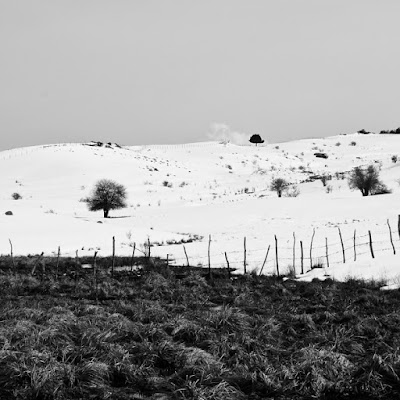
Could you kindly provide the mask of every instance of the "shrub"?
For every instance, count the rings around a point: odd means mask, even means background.
[[[272,191],[276,191],[278,195],[278,197],[282,197],[282,193],[289,187],[289,184],[285,179],[281,178],[276,178],[272,180],[271,185],[271,189]]]
[[[355,167],[351,172],[348,181],[349,187],[352,189],[356,189],[360,190],[363,196],[367,196],[377,190],[383,185],[379,178],[379,173],[377,169],[373,165],[369,165],[365,170],[360,167]]]
[[[351,141],[349,145],[352,146],[356,146],[357,143],[354,141],[352,141],[352,143]]]
[[[126,189],[123,185],[119,184],[112,180],[102,179],[96,183],[91,196],[86,199],[85,200],[88,205],[89,210],[92,211],[103,210],[104,218],[108,218],[109,212],[110,210],[124,208],[126,207],[126,199],[127,195],[126,193]]]
[[[329,178],[329,176],[327,175],[322,175],[321,177],[321,181],[324,187],[326,187],[327,182]]]
[[[172,188],[173,184],[172,186],[172,183],[166,180],[164,181],[163,181],[162,185],[165,187]]]
[[[339,146],[342,144],[339,142],[338,142],[334,145]]]
[[[300,191],[297,185],[290,185],[287,189],[285,194],[287,198],[288,197],[298,197],[300,195]]]
[[[397,155],[393,155],[391,158],[391,159],[393,163],[397,163],[398,157]]]
[[[22,196],[18,193],[16,192],[12,194],[12,198],[15,200],[23,199],[22,198]]]

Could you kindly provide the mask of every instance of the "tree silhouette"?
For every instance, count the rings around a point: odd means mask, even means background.
[[[366,170],[360,167],[356,167],[351,171],[348,182],[350,188],[360,190],[363,196],[367,196],[383,186],[382,182],[379,179],[379,173],[377,169],[373,165],[369,165]]]
[[[271,183],[271,189],[272,191],[276,191],[278,195],[278,197],[282,197],[282,192],[288,188],[289,186],[289,184],[285,179],[281,178],[275,178],[277,179],[273,179]]]
[[[123,185],[119,184],[112,180],[102,179],[96,183],[91,196],[84,200],[87,202],[89,210],[92,211],[103,210],[104,218],[108,218],[109,212],[110,210],[124,208],[127,206],[125,201],[127,196],[126,189]]]
[[[256,146],[260,143],[264,143],[264,140],[262,139],[260,135],[256,134],[252,135],[249,141],[254,144],[256,144]]]

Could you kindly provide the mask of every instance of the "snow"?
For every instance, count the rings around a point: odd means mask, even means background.
[[[263,273],[276,273],[275,235],[278,243],[279,270],[283,275],[293,268],[293,244],[295,239],[295,270],[298,279],[305,280],[330,278],[342,280],[352,277],[384,281],[387,289],[398,288],[400,281],[400,241],[397,227],[400,199],[400,163],[392,163],[391,156],[400,154],[400,135],[352,134],[254,146],[239,146],[228,143],[206,142],[189,144],[119,147],[115,145],[98,147],[87,144],[58,144],[28,147],[0,152],[0,179],[3,189],[0,195],[0,253],[9,254],[9,238],[13,245],[14,254],[55,254],[59,245],[63,255],[90,255],[99,249],[99,257],[112,254],[112,236],[116,237],[117,255],[130,255],[134,241],[139,251],[144,251],[144,243],[150,238],[152,254],[170,258],[175,264],[186,265],[183,243],[191,264],[208,266],[208,242],[210,237],[211,263],[213,267],[226,268],[225,251],[231,266],[239,273],[243,273],[244,241],[246,237],[246,271],[260,270],[269,245],[270,249]],[[112,179],[126,186],[128,193],[128,208],[110,212],[111,218],[103,219],[102,212],[89,212],[82,199],[89,195],[96,181],[103,178]],[[362,197],[360,192],[349,190],[346,179],[336,178],[335,173],[346,172],[358,165],[365,166],[372,163],[381,169],[381,179],[394,192],[385,195]],[[299,186],[299,197],[279,197],[268,188],[273,177],[282,177]],[[329,194],[320,180],[306,181],[311,175],[332,175],[327,183],[332,189]],[[300,240],[303,244],[304,274],[300,274]],[[338,226],[343,237],[346,259],[344,264]],[[375,259],[371,256],[368,231],[371,231]],[[330,156],[326,159],[314,157],[315,152],[325,152]],[[312,258],[310,263],[310,246],[313,229],[315,229]],[[388,221],[390,225],[396,254],[391,246]],[[11,196],[15,192],[21,194],[22,200],[13,200]],[[356,258],[354,262],[354,231],[356,231]],[[328,243],[329,268],[326,257],[326,239]],[[314,264],[321,264],[322,268],[309,269]],[[4,214],[9,210],[13,212],[12,217]]]

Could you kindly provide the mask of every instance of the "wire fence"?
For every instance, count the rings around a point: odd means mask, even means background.
[[[252,246],[248,238],[244,238],[243,245],[240,249],[228,250],[221,248],[226,243],[209,241],[187,243],[164,246],[158,253],[168,254],[169,262],[173,265],[196,265],[214,268],[227,268],[229,262],[229,267],[239,272],[255,271],[268,274],[273,273],[285,273],[289,270],[299,273],[306,272],[315,267],[322,267],[338,265],[359,260],[364,260],[378,257],[382,254],[395,254],[400,253],[400,215],[394,230],[387,219],[386,224],[379,224],[370,229],[364,226],[352,230],[351,237],[346,229],[347,236],[343,235],[340,226],[332,227],[322,230],[314,229],[304,241],[294,232],[291,239],[283,239],[274,235],[274,240],[262,247]],[[211,247],[212,251],[207,251],[207,247]]]

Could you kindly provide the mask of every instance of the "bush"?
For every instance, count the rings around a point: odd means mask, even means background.
[[[398,157],[397,155],[393,155],[391,158],[391,159],[393,163],[397,163]]]
[[[12,198],[15,200],[23,199],[22,198],[22,196],[18,193],[16,192],[12,194]]]
[[[276,191],[278,195],[278,197],[282,197],[282,193],[289,187],[289,184],[285,179],[281,178],[275,178],[277,179],[273,179],[271,183],[271,189],[272,191]]]
[[[352,141],[352,143],[351,141],[349,145],[352,146],[356,146],[357,143],[354,141]]]
[[[375,194],[375,190],[378,190],[385,185],[379,180],[379,173],[377,169],[373,165],[369,165],[365,170],[360,167],[356,167],[351,171],[350,176],[348,180],[349,187],[352,189],[356,189],[360,190],[363,196],[367,196],[370,194]]]
[[[110,210],[124,208],[127,206],[126,201],[127,194],[126,193],[126,189],[123,185],[119,184],[112,180],[102,179],[97,182],[91,196],[84,200],[88,205],[89,210],[92,211],[103,210],[104,214],[104,218],[108,218],[109,212]]]
[[[285,197],[298,197],[300,195],[300,191],[298,187],[295,185],[290,185],[286,191],[285,195],[287,196]]]

